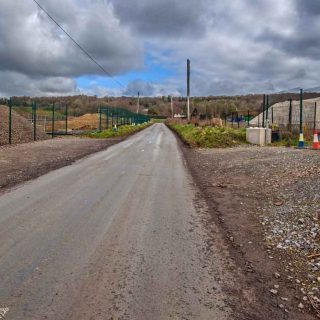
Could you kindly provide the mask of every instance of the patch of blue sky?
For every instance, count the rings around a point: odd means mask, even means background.
[[[138,71],[131,71],[121,75],[115,76],[113,77],[118,81],[115,82],[111,77],[103,76],[82,76],[75,79],[78,87],[83,89],[90,88],[97,86],[109,88],[119,88],[119,81],[125,87],[131,82],[137,80],[143,81],[151,83],[156,83],[163,82],[167,79],[171,78],[175,75],[175,71],[161,64],[156,62],[154,58],[151,54],[145,54],[145,65],[143,69]]]

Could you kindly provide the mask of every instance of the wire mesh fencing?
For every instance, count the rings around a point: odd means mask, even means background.
[[[65,104],[55,103],[45,105],[37,104],[35,102],[19,104],[10,99],[6,106],[0,106],[0,145],[15,144],[53,138],[59,135],[73,135],[86,133],[100,131],[125,125],[133,125],[151,121],[148,116],[131,112],[123,108],[103,107],[99,107],[96,113],[88,113],[77,117],[69,114],[68,105]]]
[[[320,111],[317,109],[320,102],[320,98],[311,99],[298,101],[294,101],[291,99],[273,105],[269,107],[249,122],[251,126],[266,127],[271,127],[277,134],[279,139],[291,138],[296,139],[298,138],[300,133],[303,133],[306,140],[312,140],[314,132],[314,130],[320,130]]]

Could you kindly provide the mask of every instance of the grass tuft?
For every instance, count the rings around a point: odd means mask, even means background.
[[[192,124],[168,124],[168,126],[178,134],[182,139],[186,143],[193,147],[212,148],[224,148],[236,146],[240,144],[246,143],[246,132],[245,128],[236,129],[232,128],[218,127],[207,126],[203,127],[195,126]]]
[[[116,132],[112,128],[105,130],[104,130],[100,132],[97,132],[85,134],[86,137],[93,138],[106,138],[121,137],[125,137],[135,133],[144,129],[151,125],[151,123],[146,123],[137,125],[133,126],[131,125],[126,125],[118,127]]]

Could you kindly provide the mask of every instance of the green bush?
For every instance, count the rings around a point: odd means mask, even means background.
[[[237,129],[221,127],[213,127],[209,126],[203,127],[197,127],[192,124],[185,125],[183,124],[168,124],[168,126],[174,130],[185,142],[191,146],[197,147],[210,148],[225,148],[234,146],[238,145],[242,143],[246,143],[246,132],[245,128]]]
[[[100,132],[96,132],[87,134],[84,135],[91,138],[103,138],[122,137],[126,137],[147,127],[150,126],[150,123],[143,123],[145,124],[140,124],[135,126],[127,125],[121,126],[117,128],[117,131],[115,131],[111,128]]]

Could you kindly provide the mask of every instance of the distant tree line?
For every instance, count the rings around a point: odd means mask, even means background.
[[[125,108],[133,112],[137,111],[137,97],[107,97],[99,98],[95,96],[77,95],[79,96],[51,97],[12,97],[14,105],[30,106],[32,102],[36,102],[37,106],[48,110],[52,110],[52,104],[55,103],[55,109],[63,114],[67,104],[69,115],[78,116],[88,113],[95,113],[100,106],[120,107]],[[259,94],[251,94],[240,96],[219,96],[197,97],[192,98],[191,103],[192,109],[197,109],[198,114],[222,118],[232,113],[247,114],[248,110],[252,115],[260,113],[262,109],[263,95]],[[171,96],[164,96],[162,97],[144,97],[140,98],[140,112],[151,115],[156,115],[171,116]],[[273,94],[269,96],[269,101],[270,105],[290,99],[299,100],[299,93],[281,93],[279,94]],[[173,97],[174,113],[186,113],[186,98],[182,97]],[[307,99],[319,97],[320,93],[305,93],[303,98]],[[0,99],[0,104],[7,104],[7,99]]]

